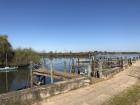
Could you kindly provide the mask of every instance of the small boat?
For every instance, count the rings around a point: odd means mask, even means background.
[[[2,68],[0,68],[0,72],[8,72],[13,71],[17,71],[18,67],[8,67],[7,64],[7,52],[6,54],[6,67]]]
[[[17,71],[18,67],[6,67],[4,68],[0,68],[0,72],[8,72],[13,71]]]

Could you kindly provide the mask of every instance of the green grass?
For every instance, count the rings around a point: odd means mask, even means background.
[[[140,82],[137,83],[137,84],[129,88],[125,91],[114,97],[108,102],[106,102],[108,103],[104,105],[139,105],[140,105],[140,103],[138,104],[138,100],[140,102]]]

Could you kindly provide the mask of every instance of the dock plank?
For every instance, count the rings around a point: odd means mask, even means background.
[[[77,74],[67,73],[62,72],[54,70],[53,70],[53,77],[56,78],[64,77],[65,78],[72,78],[79,77],[81,76]],[[36,69],[38,70],[34,70],[33,73],[35,75],[49,76],[51,76],[51,71],[46,69]]]

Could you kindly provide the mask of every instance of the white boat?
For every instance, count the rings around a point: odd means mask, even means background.
[[[8,72],[13,71],[17,71],[18,67],[6,67],[4,68],[0,68],[0,72]]]
[[[13,71],[17,71],[17,68],[19,67],[8,67],[7,64],[7,52],[6,55],[6,67],[2,68],[0,68],[0,72],[8,72]]]

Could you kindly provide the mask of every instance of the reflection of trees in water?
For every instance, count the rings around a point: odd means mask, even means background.
[[[5,73],[0,73],[0,93],[2,93],[6,91],[5,82]]]
[[[29,69],[25,68],[27,69],[22,69],[18,70],[17,74],[19,75],[16,76],[18,81],[19,82],[23,80],[27,80],[28,79],[30,74],[28,73],[30,73]]]
[[[11,87],[14,87],[14,89],[18,89],[18,87],[21,87],[21,89],[23,84],[27,85],[27,84],[29,80],[29,74],[30,76],[29,71],[28,69],[20,69],[20,70],[12,72],[8,72],[7,74],[8,80],[8,89],[11,90],[12,90]],[[6,92],[6,73],[0,73],[0,93],[2,93]],[[23,83],[24,80],[25,83]]]
[[[27,83],[24,85],[28,85],[27,84],[30,79],[29,75],[30,76],[29,72],[30,73],[28,69],[23,69],[25,70],[21,69],[17,71],[19,72],[15,73],[17,74],[16,77],[15,82],[16,80],[17,85],[23,84],[23,81]],[[22,87],[21,86],[21,88],[22,88]]]
[[[7,92],[6,87],[6,72],[2,72],[4,73],[0,73],[0,86],[1,84],[0,89],[0,93],[2,93]],[[8,86],[8,90],[12,84],[12,82],[15,78],[14,74],[9,72],[10,73],[7,73]]]
[[[11,90],[17,90],[24,87],[28,85],[28,82],[30,78],[29,77],[29,70],[26,68],[22,69],[20,69],[16,72],[14,72],[15,77],[13,82],[11,86]]]

